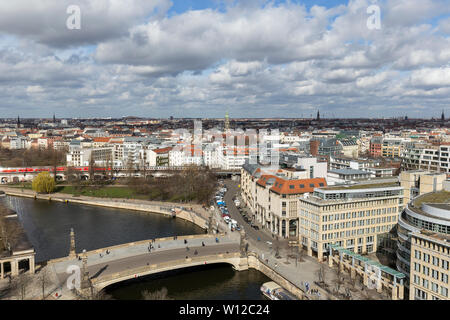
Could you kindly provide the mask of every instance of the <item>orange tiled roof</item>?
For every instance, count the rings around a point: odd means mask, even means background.
[[[92,140],[95,142],[109,142],[111,138],[109,137],[96,137]]]
[[[168,148],[157,149],[153,149],[152,151],[158,154],[166,153],[172,150],[172,148],[170,147],[166,147]]]
[[[270,190],[276,193],[281,194],[301,194],[311,192],[315,189],[313,188],[326,187],[327,185],[325,178],[299,179],[290,180],[284,179],[280,177],[271,175],[264,175],[257,181],[257,185],[266,186],[267,181],[272,178],[276,180],[270,189]]]

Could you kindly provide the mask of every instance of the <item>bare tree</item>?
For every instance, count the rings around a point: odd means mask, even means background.
[[[334,281],[336,285],[335,289],[337,294],[339,293],[341,287],[344,283],[345,280],[339,267],[338,268],[333,270],[335,270],[336,277]]]
[[[14,245],[21,235],[23,231],[21,230],[20,225],[14,220],[9,220],[3,215],[8,214],[12,214],[15,212],[7,212],[11,210],[4,207],[0,206],[0,233],[2,248],[0,251],[7,250],[9,251],[13,245]]]
[[[19,296],[21,300],[25,300],[29,282],[30,282],[30,278],[28,274],[26,273],[22,273],[24,274],[20,274],[12,279],[11,284],[12,289],[17,292],[18,297]]]
[[[162,289],[152,292],[148,291],[150,290],[145,290],[141,292],[141,294],[144,300],[170,300],[170,298],[168,296],[168,292],[167,288],[163,287]]]
[[[316,273],[318,280],[319,283],[324,283],[325,281],[325,269],[324,265],[321,265],[317,271],[316,272]]]
[[[45,298],[45,289],[52,283],[51,279],[50,274],[47,268],[43,267],[40,271],[37,278],[42,291],[42,300],[46,299]]]

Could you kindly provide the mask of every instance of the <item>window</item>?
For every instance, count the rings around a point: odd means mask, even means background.
[[[312,184],[309,184],[310,187],[314,188],[314,184],[310,183]]]
[[[296,187],[293,185],[289,185],[290,190],[291,189],[294,189]]]
[[[432,286],[430,287],[432,287],[432,291],[436,292],[436,293],[440,292],[438,290],[438,285],[436,283],[432,282],[431,281]]]
[[[432,259],[432,264],[436,266],[439,266],[439,259],[438,258],[433,256]]]
[[[305,187],[304,184],[300,184],[300,188],[304,188]]]
[[[323,183],[319,183],[319,186],[322,187],[325,185]]]

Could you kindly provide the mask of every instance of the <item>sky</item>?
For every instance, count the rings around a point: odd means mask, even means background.
[[[231,117],[290,118],[310,117],[320,111],[321,117],[334,118],[368,117],[374,118],[407,116],[411,118],[439,118],[443,110],[450,116],[450,0],[310,0],[306,1],[224,0],[17,0],[0,2],[0,117],[77,117],[108,117],[137,116],[154,118],[181,117],[222,118],[227,111]],[[367,9],[374,6],[380,9],[380,26],[373,29],[374,12]],[[80,15],[67,10],[71,5],[78,6]],[[80,22],[79,29],[66,27],[76,21]]]

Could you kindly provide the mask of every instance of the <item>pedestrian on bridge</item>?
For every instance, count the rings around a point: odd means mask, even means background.
[[[202,245],[204,248],[205,244],[202,240]]]

